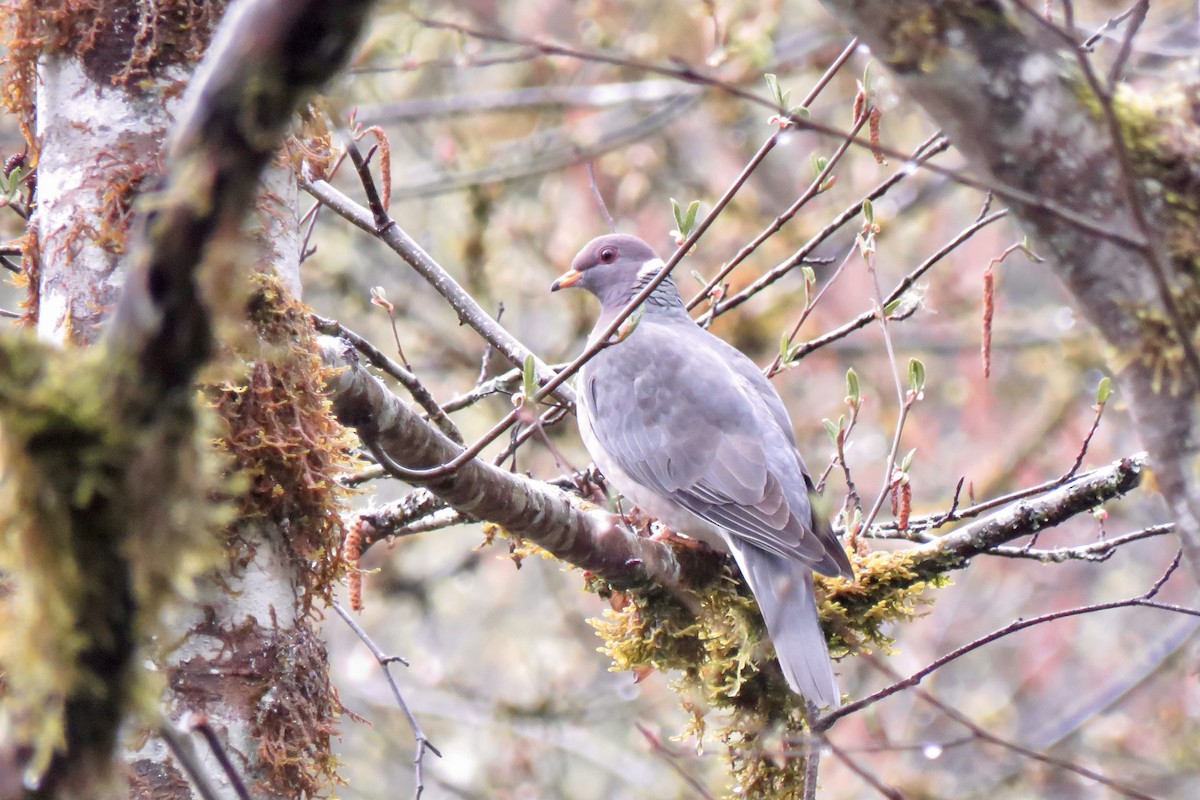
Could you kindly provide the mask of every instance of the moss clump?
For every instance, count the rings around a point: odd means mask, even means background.
[[[215,553],[213,531],[223,522],[221,506],[212,504],[207,492],[217,481],[210,454],[196,444],[197,411],[190,396],[177,398],[176,407],[161,409],[154,423],[128,419],[129,389],[123,382],[124,366],[101,348],[81,351],[51,349],[26,336],[0,337],[0,569],[11,583],[0,603],[0,653],[7,684],[1,724],[33,751],[27,767],[36,778],[57,759],[72,768],[102,771],[114,744],[117,724],[137,693],[131,662],[137,641],[152,632],[164,599],[179,592]]]
[[[907,551],[876,551],[854,558],[857,579],[853,582],[840,578],[824,578],[818,575],[815,582],[825,590],[825,600],[820,607],[820,616],[827,633],[831,656],[838,658],[877,649],[889,652],[894,640],[887,631],[893,623],[909,621],[919,614],[920,607],[929,601],[925,593],[927,588],[940,588],[950,583],[950,578],[943,574],[924,579],[928,568],[919,568]]]
[[[1149,202],[1152,224],[1158,224],[1162,242],[1170,260],[1173,298],[1193,341],[1200,346],[1200,131],[1193,121],[1200,116],[1200,82],[1185,86],[1171,86],[1154,93],[1140,92],[1122,84],[1114,95],[1114,108],[1121,125],[1131,165]],[[1160,309],[1139,311],[1143,334],[1124,356],[1126,362],[1137,360],[1153,369],[1157,390],[1178,391],[1185,355],[1173,325]]]
[[[591,623],[605,644],[599,649],[613,659],[612,669],[642,674],[654,669],[680,671],[674,685],[693,720],[682,735],[695,737],[699,745],[709,734],[726,746],[732,779],[731,798],[797,798],[803,792],[808,725],[802,700],[790,691],[774,659],[757,605],[728,564],[714,581],[697,589],[663,588],[626,595],[593,578],[589,588],[610,599],[613,607]],[[825,596],[819,607],[833,656],[840,657],[893,644],[886,627],[894,622],[910,620],[917,614],[925,589],[949,582],[945,577],[922,579],[905,552],[852,555],[857,582],[817,577],[817,592]],[[721,726],[709,729],[708,712],[721,712]]]
[[[296,565],[304,590],[302,601],[305,611],[310,611],[316,598],[331,603],[333,588],[347,567],[341,553],[341,512],[345,493],[336,478],[352,467],[350,434],[334,419],[324,388],[329,369],[322,362],[306,308],[283,290],[275,278],[258,274],[249,303],[250,324],[257,337],[243,337],[248,354],[243,356],[243,376],[211,386],[209,393],[212,404],[226,424],[219,445],[231,455],[237,473],[250,487],[239,497],[243,518],[264,518],[285,525],[289,535],[284,543]]]
[[[277,646],[282,640],[277,638],[268,656],[273,664],[263,682],[264,691],[257,703],[261,711],[253,721],[252,736],[258,743],[258,755],[262,770],[257,789],[265,795],[278,796],[283,793],[295,798],[312,798],[323,796],[335,784],[341,782],[337,774],[338,760],[331,750],[331,739],[336,733],[336,721],[344,710],[329,677],[327,652],[324,643],[314,632],[308,620],[299,618],[284,647]]]
[[[735,577],[728,564],[715,581],[698,589],[672,588],[623,595],[594,578],[590,588],[609,598],[613,607],[592,623],[604,643],[600,650],[613,658],[613,670],[627,670],[639,675],[652,670],[680,670],[675,686],[693,720],[684,734],[701,741],[709,734],[726,745],[734,787],[730,797],[771,798],[800,797],[804,787],[808,732],[801,699],[788,688],[775,662],[759,611],[743,582]],[[858,580],[818,579],[818,593],[826,595],[819,608],[832,653],[837,657],[892,645],[885,626],[915,616],[927,587],[944,585],[946,578],[923,580],[906,554],[879,552],[860,557],[852,554]],[[714,710],[723,713],[723,725],[710,730],[706,714]]]

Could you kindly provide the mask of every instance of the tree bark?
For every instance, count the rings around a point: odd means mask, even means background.
[[[317,390],[322,377],[305,317],[279,286],[299,287],[295,177],[281,168],[258,203],[265,266],[278,276],[236,296],[220,290],[248,279],[240,226],[299,103],[345,61],[370,3],[242,2],[232,14],[190,93],[160,166],[163,135],[177,114],[177,94],[222,4],[184,4],[197,18],[179,18],[180,8],[114,0],[40,16],[37,4],[13,10],[30,42],[39,43],[41,146],[46,175],[35,225],[42,238],[43,336],[93,343],[102,356],[5,341],[0,349],[0,436],[5,488],[24,505],[4,504],[0,564],[13,585],[0,600],[0,653],[6,667],[5,729],[14,722],[19,750],[0,753],[0,763],[26,767],[31,797],[123,797],[112,749],[123,720],[154,729],[158,722],[135,716],[153,683],[142,666],[156,656],[169,716],[188,711],[213,730],[256,797],[314,796],[335,781],[330,739],[339,706],[329,684],[324,646],[312,629],[309,612],[336,576],[337,560],[313,555],[337,550],[328,521],[337,515],[285,492],[287,502],[268,507],[261,501],[297,472],[332,487],[336,455],[241,449],[232,435],[282,414],[305,448],[314,440],[344,447]],[[195,374],[215,351],[213,332],[245,328],[246,297],[269,347],[251,351],[245,398],[229,419],[231,450],[244,474],[241,517],[229,525],[223,554],[212,529],[233,511],[213,498],[235,487],[203,462],[214,432],[195,405]],[[147,735],[130,763],[134,797],[192,797],[194,780],[217,796],[230,795],[230,781],[210,754],[187,776],[157,737]],[[198,582],[193,605],[180,612],[174,604],[200,566],[223,563]],[[150,186],[151,202],[137,208],[137,228],[127,237],[134,197]],[[286,354],[269,363],[264,352]],[[162,624],[169,606],[178,616]]]

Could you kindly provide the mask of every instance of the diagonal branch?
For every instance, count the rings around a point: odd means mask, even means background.
[[[555,487],[500,469],[473,457],[451,473],[427,481],[427,489],[464,514],[500,525],[512,534],[531,541],[561,559],[593,573],[621,589],[645,585],[702,582],[702,575],[716,570],[723,561],[708,555],[677,554],[664,544],[637,536],[618,524],[615,517],[601,509],[585,506]],[[355,427],[365,442],[408,466],[420,468],[449,461],[461,450],[389,391],[359,363],[356,352],[340,339],[321,337],[322,354],[327,364],[343,368],[328,381],[335,412],[343,423]]]

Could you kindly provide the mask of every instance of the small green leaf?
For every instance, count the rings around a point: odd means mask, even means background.
[[[859,380],[855,371],[851,366],[846,373],[847,396],[856,404],[860,397],[860,389]]]
[[[925,384],[926,376],[925,368],[922,362],[917,359],[910,359],[908,371],[909,382],[911,391],[918,394],[922,392]]]
[[[772,73],[766,73],[764,77],[777,106],[781,109],[787,109],[787,99],[790,92],[782,90],[779,84],[777,76]]]
[[[818,176],[822,173],[828,164],[828,160],[826,157],[820,156],[814,153],[811,157],[812,165],[814,170],[814,174]]]
[[[1096,401],[1096,405],[1104,405],[1112,393],[1110,377],[1106,376],[1100,380],[1097,388]]]
[[[873,210],[873,205],[869,199],[864,199],[862,206],[862,213],[865,221],[868,225],[872,225],[874,223]]]
[[[13,168],[5,179],[4,186],[4,195],[11,198],[16,192],[18,186],[24,175],[24,169],[20,166]]]
[[[781,335],[779,355],[781,363],[786,363],[788,360],[788,355],[790,348],[789,336],[785,333]]]
[[[671,198],[670,201],[672,207],[672,211],[676,224],[677,229],[682,233],[683,231],[683,217],[680,205],[675,198]]]
[[[822,421],[826,431],[832,441],[836,444],[838,439],[838,435],[840,430],[839,426],[827,418],[822,420]]]
[[[916,448],[912,448],[902,459],[899,466],[900,471],[904,473],[908,473],[914,458],[916,452]]]
[[[645,310],[645,305],[643,304],[636,309],[629,318],[617,331],[615,335],[614,343],[618,343],[623,341],[629,337],[637,328],[641,321]]]
[[[524,396],[527,400],[531,398],[536,394],[537,388],[537,381],[535,371],[534,355],[530,354],[525,357],[523,364],[523,392]]]
[[[672,213],[676,224],[676,229],[682,238],[689,235],[694,224],[700,203],[698,200],[692,200],[685,212],[675,198],[671,198]]]
[[[810,116],[810,111],[806,106],[798,105],[788,109],[789,115],[798,119],[808,119]]]
[[[885,304],[884,311],[885,316],[890,316],[901,304],[903,300],[903,297],[899,297]]]

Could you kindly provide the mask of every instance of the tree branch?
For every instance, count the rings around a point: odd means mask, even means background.
[[[557,488],[503,470],[473,458],[454,471],[427,481],[427,488],[451,506],[470,517],[491,521],[517,536],[533,542],[559,558],[595,574],[619,588],[701,581],[721,560],[709,554],[690,558],[661,543],[637,536],[619,525],[615,517],[599,508],[587,508]],[[432,428],[359,363],[356,352],[340,340],[322,336],[321,347],[326,363],[343,368],[328,381],[335,412],[343,423],[355,427],[363,439],[385,453],[418,469],[450,461],[461,449]]]

